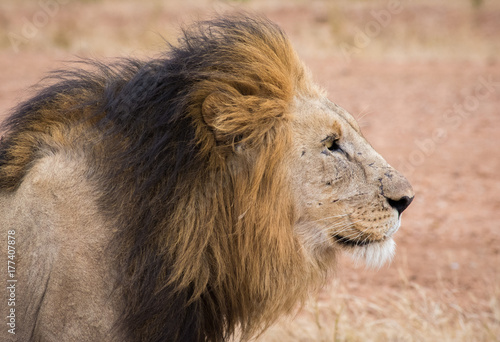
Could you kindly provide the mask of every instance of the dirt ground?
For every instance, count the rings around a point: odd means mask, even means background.
[[[416,195],[414,202],[404,214],[402,227],[396,235],[397,253],[392,264],[379,270],[356,268],[347,257],[342,259],[333,286],[321,293],[320,301],[325,301],[332,291],[341,291],[352,298],[363,298],[373,302],[384,296],[388,298],[406,288],[417,289],[447,307],[454,307],[468,317],[474,315],[483,317],[488,328],[499,333],[500,317],[500,119],[500,5],[494,1],[337,1],[238,1],[232,2],[186,1],[180,6],[168,1],[153,1],[147,5],[132,1],[91,1],[61,2],[43,25],[38,25],[36,34],[13,45],[12,37],[22,37],[26,22],[42,23],[35,15],[44,8],[27,1],[0,6],[0,117],[7,115],[8,109],[30,94],[28,89],[51,69],[63,67],[63,61],[80,56],[108,57],[128,55],[154,55],[161,47],[161,37],[175,39],[178,25],[219,12],[240,8],[263,13],[282,26],[288,34],[318,83],[328,91],[330,99],[350,111],[360,122],[365,136],[389,163],[404,173],[413,185]],[[499,340],[493,332],[477,340]],[[400,4],[395,10],[390,3]]]

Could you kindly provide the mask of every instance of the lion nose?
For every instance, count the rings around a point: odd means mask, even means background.
[[[390,206],[398,211],[399,215],[410,205],[414,197],[414,192],[411,185],[405,177],[397,171],[393,169],[391,169],[383,175],[386,176],[379,179],[380,183],[381,194],[386,198],[387,202]]]
[[[408,196],[404,196],[399,199],[395,200],[390,198],[387,198],[388,203],[394,208],[398,211],[399,215],[410,205],[414,198],[414,196],[410,197]]]

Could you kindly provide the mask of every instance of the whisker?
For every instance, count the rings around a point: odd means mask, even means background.
[[[363,126],[365,123],[361,121],[368,115],[371,114],[370,109],[369,111],[369,106],[364,106],[366,107],[362,109],[357,116],[357,120],[360,126]]]
[[[330,226],[325,229],[328,231],[330,231],[342,226],[343,225],[345,226],[339,231],[336,233],[340,233],[349,229],[353,227],[355,223],[361,222],[361,220],[355,220],[357,221],[347,222],[343,222],[336,224]]]
[[[347,216],[349,214],[339,214],[341,215],[336,215],[315,220],[308,222],[309,223],[322,221],[334,218],[339,218]]]

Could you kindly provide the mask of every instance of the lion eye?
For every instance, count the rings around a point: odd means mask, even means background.
[[[329,151],[333,152],[340,151],[341,151],[341,148],[338,142],[338,140],[332,138],[325,141],[325,145]]]

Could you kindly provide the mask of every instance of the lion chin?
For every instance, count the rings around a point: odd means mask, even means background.
[[[364,246],[356,247],[352,248],[347,251],[349,255],[352,259],[356,265],[364,265],[369,268],[377,269],[391,262],[395,254],[396,244],[392,238],[387,238],[386,240],[379,242],[375,242]]]
[[[0,261],[15,265],[15,292],[16,337],[20,341],[196,341],[211,342],[228,341],[236,334],[248,342],[284,315],[291,313],[314,291],[323,285],[335,266],[339,250],[350,253],[355,261],[377,268],[391,260],[395,250],[393,235],[399,227],[402,213],[410,204],[415,194],[406,178],[386,162],[365,139],[355,119],[347,111],[328,100],[324,91],[314,83],[283,31],[265,18],[239,14],[202,22],[184,31],[178,43],[156,58],[141,60],[127,58],[108,64],[93,60],[77,63],[81,69],[53,72],[43,88],[16,108],[0,129],[5,134],[0,141],[0,237],[9,238],[9,250],[0,247]]]
[[[399,228],[401,224],[401,220],[398,220],[396,225],[388,231],[381,241],[377,241],[363,244],[359,244],[351,247],[344,248],[353,261],[356,266],[364,266],[367,268],[378,269],[385,265],[390,264],[394,257],[396,249],[396,244],[392,236]]]

